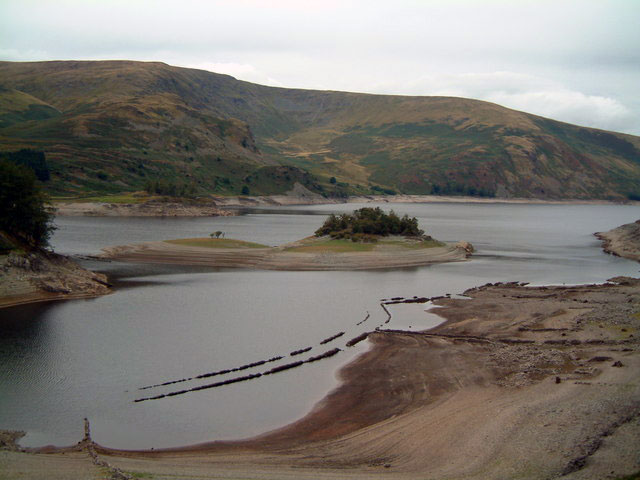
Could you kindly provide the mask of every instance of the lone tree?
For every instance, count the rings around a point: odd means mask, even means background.
[[[36,182],[36,178],[32,169],[6,161],[0,161],[0,230],[31,247],[44,247],[48,245],[50,236],[55,228],[52,223],[53,219],[53,213],[47,198]]]

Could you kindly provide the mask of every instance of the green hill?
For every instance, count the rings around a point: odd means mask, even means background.
[[[0,63],[0,151],[16,151],[24,148],[45,151],[51,176],[47,189],[55,195],[87,195],[141,190],[148,181],[187,182],[197,194],[269,194],[286,192],[298,183],[315,192],[330,196],[392,192],[416,194],[461,194],[485,196],[555,198],[640,198],[640,137],[575,126],[475,100],[445,97],[412,97],[274,88],[239,81],[229,76],[161,64],[126,61]]]

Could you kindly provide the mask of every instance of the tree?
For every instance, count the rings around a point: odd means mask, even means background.
[[[0,223],[0,230],[32,247],[42,247],[47,246],[51,234],[55,229],[52,223],[53,219],[53,213],[47,197],[40,189],[36,182],[35,174],[32,169],[1,160],[0,165]]]
[[[43,182],[50,180],[50,172],[46,160],[44,152],[27,149],[22,149],[15,152],[5,152],[0,154],[0,159],[5,159],[17,165],[23,165],[32,169],[38,179]]]
[[[332,176],[329,181],[332,184],[336,184],[337,182],[336,177],[334,177]]]
[[[250,191],[248,186],[246,185],[245,184],[242,188],[241,193],[243,195],[249,195]]]
[[[341,214],[339,217],[333,214],[328,217],[325,222],[315,233],[316,236],[329,235],[334,238],[361,238],[362,235],[376,235],[380,236],[395,235],[401,235],[411,237],[421,237],[424,233],[418,226],[418,222],[415,217],[409,218],[407,214],[401,218],[392,211],[388,214],[378,207],[374,208],[365,207],[355,211],[351,214]]]

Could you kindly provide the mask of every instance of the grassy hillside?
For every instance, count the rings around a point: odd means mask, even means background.
[[[157,63],[109,62],[50,62],[20,63],[0,62],[0,149],[7,152],[27,148],[45,151],[52,177],[47,188],[56,195],[83,195],[125,192],[143,189],[145,182],[162,180],[189,183],[198,194],[266,194],[287,192],[298,182],[310,190],[330,196],[386,192],[460,194],[484,196],[558,198],[640,198],[640,138],[570,125],[475,100],[443,97],[406,97],[272,88],[235,80],[229,76]]]

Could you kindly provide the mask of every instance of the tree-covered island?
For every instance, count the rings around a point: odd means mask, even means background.
[[[417,218],[406,215],[399,217],[393,210],[387,214],[380,208],[365,207],[357,210],[350,214],[346,213],[339,215],[331,214],[324,223],[315,233],[315,237],[328,236],[335,239],[350,239],[355,242],[375,242],[380,237],[395,235],[431,240],[431,237],[424,235],[424,231],[419,228]]]

